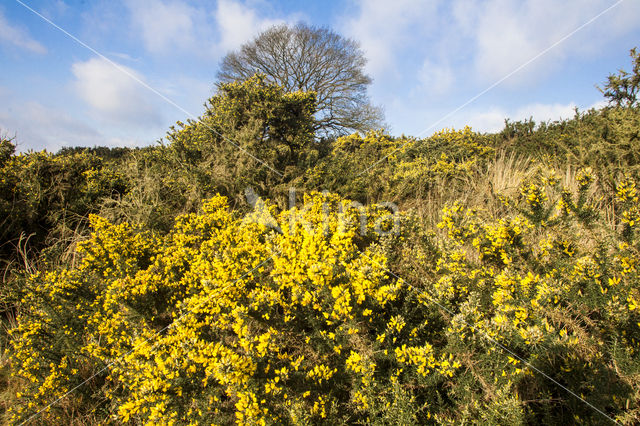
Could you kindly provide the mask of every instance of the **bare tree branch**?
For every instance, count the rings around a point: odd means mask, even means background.
[[[282,86],[287,92],[302,91],[314,91],[317,96],[317,108],[315,130],[323,136],[332,135],[341,135],[356,131],[366,132],[381,125],[383,115],[381,108],[371,105],[367,92],[367,88],[373,80],[363,72],[366,60],[356,41],[346,39],[326,28],[310,27],[301,23],[293,27],[285,25],[275,26],[261,33],[256,39],[243,45],[238,51],[229,53],[223,58],[218,76],[220,84],[238,80],[246,80],[258,72],[265,74],[267,79]]]

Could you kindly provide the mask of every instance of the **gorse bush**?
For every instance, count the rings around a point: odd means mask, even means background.
[[[80,152],[69,155],[54,155],[43,152],[17,155],[6,155],[0,163],[0,216],[2,220],[0,231],[0,253],[7,262],[14,258],[16,246],[21,236],[29,237],[33,248],[38,250],[51,245],[52,241],[68,238],[85,221],[88,214],[97,211],[98,203],[102,199],[119,196],[127,191],[128,183],[125,177],[111,164],[94,155],[84,152]]]
[[[323,140],[313,133],[314,93],[288,92],[259,76],[220,86],[199,119],[177,124],[158,145],[140,149],[65,149],[54,155],[43,152],[16,154],[12,140],[0,140],[0,254],[4,265],[1,298],[0,416],[8,424],[567,424],[640,423],[640,237],[639,112],[635,101],[575,115],[573,119],[550,123],[508,122],[499,134],[479,134],[470,128],[442,130],[425,139],[390,136],[382,130]],[[611,96],[633,81],[611,80]]]
[[[285,183],[300,175],[318,159],[318,152],[314,144],[313,125],[313,114],[315,110],[315,98],[313,94],[300,92],[286,93],[278,86],[264,82],[264,76],[258,75],[246,81],[220,85],[218,93],[208,101],[207,108],[200,120],[181,123],[167,135],[167,159],[171,168],[175,168],[180,172],[171,174],[185,188],[199,188],[199,195],[212,196],[217,192],[235,198],[248,184],[263,191],[275,191]]]
[[[401,203],[406,200],[424,197],[433,189],[446,182],[449,191],[454,192],[461,187],[460,183],[472,176],[475,169],[485,163],[495,149],[488,145],[489,140],[484,136],[472,131],[469,126],[461,130],[446,129],[424,139],[390,136],[381,131],[373,131],[364,136],[356,134],[339,138],[333,143],[332,151],[303,176],[303,186],[310,188],[321,188],[339,193],[348,198],[363,202],[391,201]]]
[[[135,232],[128,224],[112,225],[94,216],[92,237],[79,248],[85,256],[77,269],[32,277],[24,320],[15,331],[16,373],[27,383],[20,396],[25,404],[14,411],[23,419],[34,412],[38,401],[58,398],[104,366],[109,366],[70,398],[121,421],[137,418],[150,422],[175,421],[227,422],[234,418],[240,421],[274,421],[333,417],[354,391],[352,404],[366,408],[366,385],[372,385],[375,359],[368,346],[390,319],[384,307],[395,300],[403,285],[385,273],[385,255],[374,245],[376,220],[387,214],[385,210],[368,209],[363,236],[359,211],[336,197],[315,197],[306,210],[281,213],[282,235],[257,223],[235,219],[220,196],[205,203],[202,214],[179,218],[173,231],[162,239],[147,232]],[[59,408],[54,408],[41,418],[55,421]],[[323,204],[334,208],[329,214],[323,213]]]
[[[54,242],[66,242],[66,247],[77,234],[83,235],[88,214],[100,212],[114,221],[126,221],[161,231],[170,230],[176,215],[197,211],[201,200],[219,194],[227,195],[235,205],[241,201],[244,190],[248,185],[273,198],[285,197],[288,184],[318,160],[325,144],[315,141],[312,130],[315,99],[312,93],[286,93],[279,87],[265,82],[263,77],[256,76],[244,82],[221,85],[217,94],[208,100],[205,112],[199,119],[176,124],[166,136],[166,141],[156,146],[140,149],[103,148],[83,149],[62,149],[59,153],[33,152],[14,155],[15,147],[10,139],[3,138],[0,145],[0,253],[5,263],[15,260],[16,248],[21,236],[30,237],[30,248],[36,252],[54,246]]]
[[[82,260],[77,268],[32,276],[22,323],[14,330],[15,372],[22,382],[21,404],[11,409],[15,419],[24,419],[84,381],[88,382],[40,415],[40,421],[63,421],[70,410],[118,422],[169,423],[330,423],[461,422],[476,419],[499,423],[576,421],[599,422],[606,418],[539,372],[543,372],[608,415],[628,424],[638,421],[637,390],[639,326],[637,256],[637,196],[633,180],[619,184],[620,227],[605,229],[587,211],[590,201],[583,196],[592,183],[588,171],[580,174],[578,194],[568,193],[551,180],[523,185],[521,195],[509,200],[511,214],[494,219],[458,203],[444,209],[440,226],[444,232],[426,253],[423,247],[410,284],[393,272],[398,247],[408,247],[410,221],[393,222],[386,208],[363,208],[332,195],[316,195],[306,200],[306,206],[277,213],[273,206],[260,213],[277,215],[277,231],[259,222],[235,217],[221,196],[205,202],[202,213],[180,217],[171,232],[163,237],[122,224],[115,226],[94,215],[92,237],[81,245]],[[420,274],[419,267],[433,271],[427,275]],[[538,213],[552,204],[549,215]],[[381,237],[373,228],[388,231]]]
[[[290,183],[300,176],[320,158],[326,143],[316,142],[312,131],[315,98],[312,93],[286,93],[278,86],[265,82],[264,77],[258,75],[246,81],[220,85],[218,93],[207,101],[205,113],[197,120],[190,120],[186,123],[178,122],[158,146],[130,153],[122,162],[122,167],[131,182],[131,188],[123,197],[102,203],[101,213],[113,221],[126,221],[166,233],[172,226],[177,215],[197,212],[202,200],[220,194],[228,197],[233,207],[246,208],[242,194],[247,187],[251,187],[283,205]]]
[[[0,341],[5,348],[6,328],[10,326],[17,312],[25,289],[23,285],[25,276],[37,270],[61,264],[65,265],[74,258],[73,247],[79,236],[86,232],[88,225],[87,215],[100,211],[100,204],[108,200],[118,199],[129,190],[129,181],[113,163],[88,152],[80,151],[65,155],[55,155],[43,152],[14,155],[14,147],[11,141],[3,141],[0,147],[0,272],[2,276],[2,286],[0,290]]]
[[[482,380],[483,386],[475,395],[499,395],[503,392],[518,396],[526,420],[544,423],[570,421],[598,423],[607,420],[582,401],[568,394],[559,384],[579,395],[608,415],[628,424],[638,422],[638,410],[624,411],[637,405],[637,382],[639,325],[635,299],[639,283],[635,264],[638,253],[637,231],[625,217],[634,214],[622,188],[618,195],[621,211],[622,226],[607,228],[595,219],[592,201],[586,195],[593,178],[585,171],[578,176],[579,191],[576,195],[558,186],[557,180],[522,185],[520,198],[504,201],[514,203],[510,213],[500,218],[486,218],[480,209],[469,209],[457,203],[445,209],[440,227],[447,231],[446,250],[438,261],[436,281],[432,286],[434,295],[453,317],[446,334],[449,342],[462,348],[479,343],[478,355],[487,357],[485,367],[492,377]],[[499,345],[507,347],[510,353],[504,353]],[[628,182],[620,187],[634,186]],[[545,372],[551,379],[540,376]]]
[[[499,148],[525,155],[530,155],[558,165],[569,164],[581,167],[592,167],[600,177],[615,180],[620,173],[633,173],[637,175],[639,162],[638,153],[640,114],[639,108],[605,108],[600,110],[591,110],[584,112],[576,112],[574,118],[551,123],[536,123],[531,120],[523,122],[507,122],[504,130],[496,135],[493,143]]]

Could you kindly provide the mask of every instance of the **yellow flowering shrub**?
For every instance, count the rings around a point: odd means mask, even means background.
[[[420,394],[428,391],[425,380],[438,383],[452,376],[461,364],[430,342],[423,326],[409,328],[409,322],[422,315],[417,311],[405,318],[405,303],[421,309],[417,299],[408,297],[405,284],[389,274],[383,241],[403,238],[385,220],[390,214],[384,207],[361,207],[333,195],[316,194],[305,198],[305,206],[277,213],[273,207],[264,207],[276,215],[277,230],[256,221],[239,218],[229,211],[224,197],[215,197],[205,202],[201,213],[179,217],[172,231],[164,237],[122,223],[117,225],[93,215],[91,237],[80,245],[81,260],[77,268],[32,276],[29,308],[14,331],[15,376],[23,381],[19,405],[12,409],[13,421],[24,420],[60,397],[65,399],[39,414],[41,421],[60,421],[65,409],[73,405],[77,411],[91,407],[93,415],[108,421],[153,424],[209,424],[213,423],[266,424],[299,421],[356,421],[365,419],[376,404],[387,411],[399,403],[389,380],[400,381],[402,388],[422,381]],[[389,230],[383,238],[374,231],[383,228]]]
[[[637,204],[627,202],[635,196],[633,180],[625,179],[618,186],[618,226],[599,220],[588,190],[594,179],[588,169],[577,173],[577,193],[558,187],[558,181],[524,182],[519,196],[507,203],[507,214],[496,218],[481,209],[467,208],[459,202],[445,208],[439,226],[445,233],[432,287],[425,283],[425,303],[435,303],[444,308],[451,321],[446,328],[447,349],[467,367],[467,378],[458,378],[473,390],[460,401],[463,409],[488,419],[477,409],[483,405],[489,414],[496,400],[479,403],[475,395],[498,395],[507,391],[526,401],[542,398],[552,398],[572,415],[566,421],[602,422],[607,418],[544,376],[541,371],[621,423],[632,424],[639,420],[636,374],[639,367],[640,318],[636,302],[640,282],[633,259],[639,256],[640,242],[627,217]],[[543,423],[564,418],[558,410],[544,414],[545,402],[533,405],[505,401],[519,423],[527,417]],[[403,351],[407,359],[412,352]]]

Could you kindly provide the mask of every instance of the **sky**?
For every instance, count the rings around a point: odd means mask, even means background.
[[[549,121],[572,117],[576,112],[604,106],[603,97],[595,86],[604,84],[608,75],[622,68],[630,71],[629,49],[640,45],[640,0],[373,0],[321,1],[207,0],[0,0],[0,135],[14,137],[20,151],[43,150],[54,152],[64,146],[147,146],[158,142],[175,122],[202,115],[205,101],[215,93],[216,74],[221,59],[271,26],[301,22],[329,29],[358,42],[367,59],[366,72],[373,80],[368,92],[373,103],[384,108],[387,131],[393,135],[429,136],[437,130],[468,125],[478,132],[500,131],[505,119]]]

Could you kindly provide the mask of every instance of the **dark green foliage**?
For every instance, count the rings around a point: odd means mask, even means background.
[[[301,92],[285,93],[280,87],[266,82],[263,76],[257,75],[246,81],[220,85],[218,93],[208,101],[204,115],[197,121],[190,121],[186,124],[180,123],[167,136],[170,151],[179,161],[195,166],[197,170],[211,178],[210,170],[215,170],[217,184],[226,187],[225,195],[235,196],[248,185],[260,185],[264,191],[291,180],[317,161],[318,153],[314,148],[313,119],[316,98],[311,94]]]
[[[4,262],[9,263],[17,256],[18,241],[28,238],[28,250],[38,251],[44,248],[72,242],[76,234],[82,230],[88,214],[97,211],[101,200],[120,196],[127,192],[128,186],[127,179],[117,170],[117,166],[109,164],[98,156],[84,152],[54,155],[44,152],[33,152],[25,154],[5,156],[0,169],[0,216],[1,220],[0,233],[0,253]]]
[[[537,124],[531,120],[520,122],[506,122],[504,130],[495,136],[495,146],[499,149],[505,149],[523,155],[530,155],[543,160],[548,159],[557,164],[570,164],[584,167],[588,166],[607,171],[608,175],[623,171],[637,171],[640,163],[640,112],[636,109],[606,108],[599,110],[591,110],[584,112],[577,112],[573,119]]]
[[[630,52],[633,67],[631,73],[629,73],[621,69],[617,74],[610,74],[606,83],[603,88],[598,88],[608,100],[610,105],[621,107],[638,107],[638,93],[640,89],[640,55],[634,47]]]
[[[140,150],[142,148],[113,147],[96,146],[92,147],[63,147],[55,154],[61,156],[83,153],[96,155],[106,161],[117,161],[122,160],[132,152]]]
[[[11,139],[4,137],[0,136],[0,166],[2,168],[9,159],[15,152],[15,145],[13,144]]]
[[[448,192],[460,189],[460,184],[472,175],[474,169],[482,166],[493,152],[493,148],[487,145],[488,138],[467,128],[460,131],[444,130],[424,139],[419,139],[408,137],[393,137],[381,131],[370,132],[364,136],[355,134],[337,139],[333,144],[333,150],[319,164],[304,175],[303,185],[309,189],[316,188],[336,192],[363,203],[383,201],[390,201],[398,203],[426,196],[432,189],[446,183]]]

